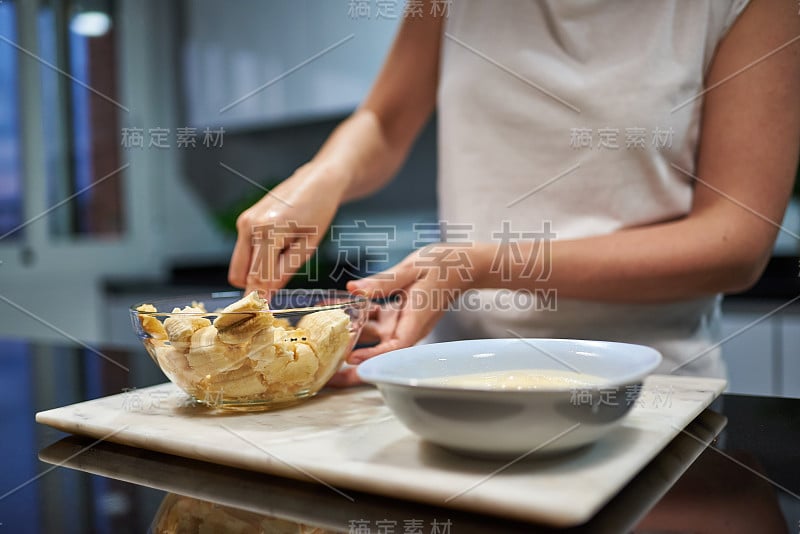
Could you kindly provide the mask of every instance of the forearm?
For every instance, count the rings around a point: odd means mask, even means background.
[[[325,168],[333,172],[339,180],[345,181],[343,201],[348,201],[369,195],[387,184],[395,174],[405,159],[417,132],[413,131],[407,136],[391,136],[375,112],[368,108],[360,108],[334,131],[309,164]]]
[[[543,243],[523,242],[519,244],[522,262],[507,262],[505,273],[496,260],[502,257],[502,245],[488,243],[475,246],[472,258],[475,287],[539,290],[556,289],[558,297],[621,302],[655,302],[681,300],[724,292],[741,291],[756,281],[769,257],[770,245],[774,238],[774,228],[765,223],[726,217],[721,213],[690,217],[672,222],[622,231],[611,234],[574,240],[557,240],[544,247]]]
[[[386,61],[369,94],[357,111],[337,128],[312,161],[313,165],[332,171],[343,186],[342,200],[346,201],[365,196],[381,188],[392,178],[403,162],[415,139],[435,107],[438,83],[439,53],[443,16],[407,17],[401,25]]]

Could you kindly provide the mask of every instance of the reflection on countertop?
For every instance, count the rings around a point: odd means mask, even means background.
[[[399,531],[413,521],[427,533],[437,524],[443,528],[449,524],[453,533],[504,532],[553,532],[558,530],[495,517],[442,508],[348,490],[350,501],[318,484],[295,481],[142,450],[110,443],[95,444],[86,452],[93,439],[71,436],[46,447],[38,455],[47,463],[165,491],[177,497],[165,497],[171,507],[180,501],[188,514],[207,517],[213,502],[248,514],[249,522],[263,521],[291,523],[294,532],[315,532],[312,527],[327,532],[352,532],[357,525],[373,529],[358,532],[373,532],[381,524],[394,526]],[[725,417],[707,409],[629,484],[588,523],[566,531],[571,532],[628,532],[654,506],[725,426]],[[165,511],[162,503],[157,521],[164,521]],[[300,524],[310,530],[299,530]]]
[[[451,522],[450,533],[536,531],[533,526],[360,493],[354,504],[324,493],[324,487],[209,464],[63,434],[34,423],[34,412],[165,381],[143,350],[113,350],[18,342],[4,342],[0,373],[0,433],[15,438],[0,445],[4,460],[0,505],[0,523],[10,531],[41,532],[142,532],[151,527],[167,492],[332,531],[350,531],[360,524],[377,533],[379,520],[397,521],[395,532],[403,532],[403,520],[422,520],[423,533],[431,532],[433,520]],[[800,518],[800,463],[796,448],[800,437],[800,399],[791,399],[725,395],[709,410],[703,413],[587,525],[578,530],[597,532],[617,532],[626,530],[730,532],[730,525],[743,526],[743,531],[794,531]],[[707,450],[704,444],[718,433],[727,418],[727,424]]]

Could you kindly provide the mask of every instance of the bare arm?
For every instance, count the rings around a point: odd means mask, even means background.
[[[755,283],[768,260],[788,200],[797,167],[800,138],[800,38],[800,21],[795,4],[781,0],[753,0],[718,47],[707,79],[697,169],[693,203],[689,215],[679,220],[582,239],[554,241],[548,257],[538,256],[537,262],[550,262],[550,277],[543,282],[522,275],[528,264],[519,261],[506,278],[490,270],[499,245],[479,242],[468,251],[472,265],[472,280],[463,281],[453,274],[442,278],[443,269],[418,261],[420,252],[414,253],[381,277],[372,277],[348,283],[348,289],[374,295],[401,292],[406,294],[461,290],[472,287],[524,289],[555,288],[559,297],[622,302],[663,302],[741,290]],[[355,351],[349,358],[352,364],[386,351],[412,345],[430,331],[443,310],[442,299],[417,299],[428,304],[420,307],[412,297],[405,300],[401,310],[379,318],[369,329],[381,340],[377,346]],[[522,258],[529,258],[533,244],[524,242]],[[745,66],[780,48],[775,53],[746,70]]]
[[[404,160],[414,140],[435,106],[437,85],[442,17],[427,15],[421,18],[409,17],[404,20],[385,63],[368,97],[359,109],[336,129],[314,158],[250,208],[242,213],[237,220],[238,236],[229,269],[229,280],[232,285],[252,289],[272,290],[283,286],[295,271],[299,254],[307,258],[326,232],[340,204],[345,201],[369,194],[387,183]],[[295,222],[307,235],[283,236],[277,229]],[[257,238],[262,245],[253,245]]]
[[[794,4],[780,0],[754,0],[740,17],[718,47],[705,86],[710,89],[705,95],[693,205],[687,217],[674,222],[627,230],[608,235],[553,243],[551,260],[552,276],[544,285],[557,288],[559,296],[614,301],[661,301],[743,290],[756,282],[767,262],[790,195],[797,166],[800,141],[800,40],[784,45],[800,36],[800,20]],[[478,286],[493,287],[504,284],[486,268]],[[483,266],[494,251],[490,248],[476,254]],[[783,46],[783,48],[748,69],[740,69]],[[526,280],[518,278],[510,285],[524,288]]]
[[[346,170],[348,186],[343,200],[349,200],[364,196],[379,189],[390,180],[404,160],[414,140],[435,107],[438,78],[442,17],[427,16],[420,18],[405,18],[387,59],[369,95],[359,109],[334,132],[311,162],[326,164]]]

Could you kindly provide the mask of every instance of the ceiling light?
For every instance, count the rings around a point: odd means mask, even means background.
[[[84,12],[80,12],[74,15],[70,23],[70,30],[76,34],[88,37],[98,37],[106,34],[109,30],[111,26],[111,18],[107,13],[98,11],[88,11]]]

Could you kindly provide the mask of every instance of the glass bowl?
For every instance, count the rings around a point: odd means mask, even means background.
[[[170,380],[201,404],[214,408],[253,411],[284,407],[314,396],[333,376],[353,347],[367,318],[368,299],[337,290],[282,290],[274,293],[267,302],[256,293],[222,292],[153,300],[131,306],[130,312],[134,330],[151,357]]]

